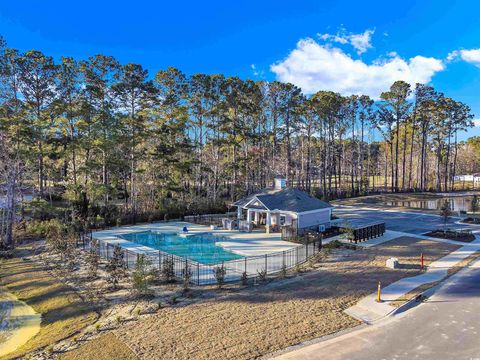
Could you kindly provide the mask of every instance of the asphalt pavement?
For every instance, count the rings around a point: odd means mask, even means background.
[[[397,231],[420,235],[432,230],[443,228],[444,224],[443,218],[438,215],[426,213],[390,210],[386,209],[380,210],[352,207],[335,207],[333,213],[340,218],[349,219],[360,219],[366,222],[376,222],[381,221],[386,223],[387,230]],[[461,219],[458,217],[451,217],[447,222],[447,228],[454,229],[470,229],[476,232],[480,232],[480,225],[456,224]]]
[[[424,360],[433,359],[456,359],[480,359],[480,259],[475,263],[449,278],[426,302],[402,314],[394,316],[378,324],[362,328],[340,336],[306,346],[280,356],[281,359],[319,359],[323,360],[334,359],[370,360],[375,359],[420,359]]]

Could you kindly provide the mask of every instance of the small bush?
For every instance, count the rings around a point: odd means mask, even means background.
[[[248,277],[246,272],[243,272],[241,277],[241,281],[242,285],[246,286],[247,284],[248,286]]]
[[[133,290],[137,295],[141,296],[145,296],[150,294],[150,285],[152,276],[151,267],[151,262],[144,254],[140,254],[137,258],[136,266],[131,278]]]
[[[107,280],[115,291],[118,287],[119,281],[123,278],[125,274],[124,269],[124,263],[123,259],[124,255],[121,247],[115,244],[112,258],[109,261],[106,267],[108,274]]]
[[[280,275],[283,279],[284,278],[287,276],[287,268],[285,264],[283,264],[281,269],[280,271]]]
[[[260,281],[265,282],[267,279],[267,270],[265,269],[261,269],[263,270],[258,271],[258,277]]]
[[[174,266],[174,262],[173,257],[167,257],[163,262],[161,272],[162,281],[166,283],[170,283],[174,282],[175,278]]]
[[[222,265],[214,268],[213,270],[214,274],[217,284],[218,288],[222,288],[223,287],[225,283],[226,269],[223,264]]]
[[[97,276],[98,269],[99,265],[100,257],[98,253],[99,251],[99,244],[98,240],[94,239],[92,239],[89,250],[86,257],[86,261],[88,266],[88,276],[91,278],[96,278]]]
[[[184,291],[188,291],[190,287],[190,282],[193,274],[188,264],[188,261],[185,261],[185,266],[183,270],[182,269],[183,288]]]

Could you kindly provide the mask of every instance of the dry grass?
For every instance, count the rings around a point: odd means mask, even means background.
[[[392,306],[399,307],[409,301],[420,295],[429,289],[439,284],[465,267],[469,265],[474,261],[480,257],[480,252],[476,252],[461,261],[456,265],[448,270],[446,278],[435,282],[424,284],[414,289],[406,294],[402,297],[390,303]]]
[[[20,299],[24,301],[36,311],[42,315],[41,328],[37,335],[13,353],[9,354],[7,358],[18,357],[29,352],[46,347],[62,339],[69,337],[88,325],[96,321],[98,315],[93,307],[86,303],[69,287],[63,284],[50,274],[37,262],[21,259],[32,254],[24,248],[16,252],[16,257],[2,262],[0,268],[0,276],[2,285]]]
[[[401,238],[371,249],[351,250],[339,249],[333,250],[326,260],[314,266],[315,269],[300,276],[274,281],[267,285],[224,293],[215,299],[191,305],[164,309],[159,314],[117,330],[116,335],[143,359],[157,357],[183,359],[236,359],[255,358],[321,336],[354,326],[359,323],[342,312],[353,305],[362,297],[374,291],[378,281],[385,285],[407,276],[413,276],[420,272],[419,255],[423,251],[427,264],[458,248],[457,246],[409,238]],[[385,268],[385,260],[395,255],[403,266],[399,271]]]
[[[130,360],[137,359],[136,355],[122,342],[111,332],[97,338],[93,341],[88,342],[76,349],[60,356],[60,360],[108,360],[112,359],[119,360]]]
[[[480,251],[477,251],[464,259],[454,266],[449,269],[448,270],[448,277],[456,273],[468,265],[472,263],[472,262],[480,257]]]

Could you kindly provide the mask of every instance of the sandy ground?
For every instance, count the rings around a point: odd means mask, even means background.
[[[36,313],[33,309],[24,302],[19,300],[12,294],[6,291],[0,287],[0,357],[14,351],[21,346],[38,333],[40,329],[41,315]]]
[[[220,292],[215,299],[203,301],[192,305],[180,305],[161,310],[158,314],[115,330],[115,335],[141,358],[210,359],[235,359],[256,358],[305,341],[357,325],[357,321],[347,315],[343,311],[374,290],[379,280],[386,285],[406,276],[413,276],[420,272],[419,256],[422,251],[427,264],[458,248],[458,246],[411,238],[400,238],[374,248],[354,250],[336,249],[324,260],[314,265],[310,271],[298,276],[273,281],[269,284],[237,290]],[[385,268],[385,260],[392,256],[398,257],[403,268],[395,270]]]

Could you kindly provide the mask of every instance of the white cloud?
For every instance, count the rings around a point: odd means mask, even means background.
[[[457,50],[455,50],[451,52],[447,55],[446,61],[450,62],[454,60],[459,57],[459,51]]]
[[[360,55],[365,52],[370,48],[372,49],[371,38],[374,33],[375,29],[366,29],[363,33],[357,34],[351,33],[347,33],[345,27],[340,27],[337,34],[317,34],[320,39],[326,41],[338,43],[343,44],[350,44],[356,49],[358,54]]]
[[[253,76],[258,77],[263,79],[265,76],[265,72],[263,70],[259,70],[255,64],[251,64],[250,68],[251,68]]]
[[[473,122],[475,127],[480,127],[480,119],[474,119]]]
[[[460,50],[460,55],[463,60],[474,65],[478,67],[480,67],[480,49],[473,49],[469,50]]]
[[[452,61],[459,58],[464,61],[472,64],[476,66],[476,67],[480,67],[480,49],[471,49],[469,50],[455,50],[449,53],[447,57],[447,61]]]
[[[271,65],[270,70],[276,74],[277,80],[292,83],[302,88],[305,93],[311,94],[321,90],[331,90],[345,95],[356,94],[365,94],[375,99],[379,98],[381,92],[386,91],[396,80],[403,80],[413,85],[417,83],[428,83],[435,74],[445,68],[441,60],[430,57],[416,56],[407,60],[402,59],[396,53],[385,59],[378,59],[369,64],[360,60],[356,60],[342,50],[319,44],[311,38],[299,40],[295,49],[283,60]]]

